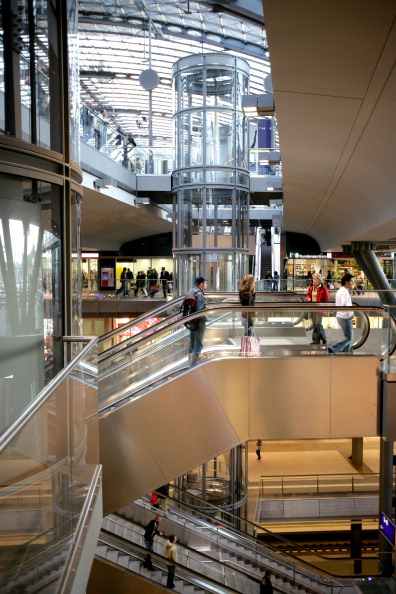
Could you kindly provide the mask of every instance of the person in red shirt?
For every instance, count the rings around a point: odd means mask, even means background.
[[[312,284],[308,288],[306,296],[306,301],[314,303],[324,302],[326,303],[330,302],[330,299],[328,291],[323,279],[317,272],[312,275]],[[322,324],[323,312],[312,312],[313,326],[312,344],[319,344],[322,340],[322,344],[326,344],[327,340]]]

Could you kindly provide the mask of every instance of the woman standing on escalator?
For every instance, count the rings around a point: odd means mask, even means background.
[[[239,285],[238,289],[240,302],[242,306],[253,306],[255,302],[255,283],[254,276],[250,274],[244,276]],[[241,318],[242,316],[242,324],[244,327],[244,336],[254,336],[254,312],[243,312]]]
[[[327,287],[326,287],[322,278],[317,272],[312,275],[312,285],[309,286],[306,296],[306,300],[313,303],[330,302],[330,299]],[[312,344],[320,345],[321,339],[323,344],[326,344],[326,336],[322,324],[323,312],[312,312],[313,326]]]

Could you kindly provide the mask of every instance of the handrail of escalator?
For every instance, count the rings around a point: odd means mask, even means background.
[[[149,314],[146,313],[131,321],[108,333],[103,335],[99,339],[99,343],[101,344],[110,338],[135,326],[149,317],[155,317],[170,308],[179,305],[176,312],[159,320],[148,328],[158,330],[163,325],[167,325],[180,316],[180,307],[184,298],[184,296],[165,304],[154,310],[151,310]],[[141,333],[149,329],[145,328],[140,332],[106,349],[97,355],[99,362],[106,359],[110,355],[118,352],[130,346],[139,339]],[[209,293],[209,297],[214,296],[218,297],[229,296],[233,298],[237,303],[236,293]],[[300,302],[300,296],[290,292],[285,292],[287,296],[297,297]],[[303,313],[295,322],[294,325],[296,325],[302,321]],[[282,296],[281,292],[271,294],[273,295]],[[264,296],[269,293],[263,292]],[[228,300],[227,304],[232,303]],[[217,303],[212,304],[217,306]],[[213,303],[209,301],[206,303]]]
[[[177,571],[175,578],[179,577],[184,580],[189,582],[194,586],[203,588],[206,587],[208,591],[213,592],[213,594],[238,594],[238,591],[212,579],[207,576],[192,569],[173,561]],[[137,543],[124,539],[120,535],[115,535],[107,530],[102,529],[98,540],[98,544],[102,543],[114,547],[119,551],[127,555],[133,555],[135,550],[139,551],[141,557],[145,557],[147,553],[147,549]],[[167,559],[154,551],[155,550],[151,550],[149,555],[165,568]],[[250,578],[253,582],[254,578],[250,577]],[[260,580],[255,580],[258,584]]]
[[[148,329],[150,335],[142,337],[140,333],[134,337],[133,343],[126,341],[102,353],[99,359],[100,362],[107,361],[114,357],[135,346],[140,346],[153,339],[153,335],[164,331],[169,332],[169,330],[180,327],[188,320],[198,319],[202,316],[212,312],[224,310],[239,312],[273,311],[279,310],[284,311],[288,310],[294,312],[299,311],[303,312],[312,311],[324,311],[323,303],[316,304],[308,303],[285,303],[277,302],[275,303],[259,303],[250,307],[242,306],[238,304],[222,303],[212,305],[204,310],[204,312],[196,312],[187,317],[181,318],[179,314],[172,316],[172,319],[167,320],[166,327],[163,329],[164,320],[158,322]],[[367,313],[373,311],[383,314],[383,308],[376,306],[356,306],[352,307],[354,311],[359,311],[365,323],[364,331],[361,338],[354,344],[354,348],[359,348],[367,339],[370,329],[370,325]],[[393,331],[393,342],[388,349],[389,350],[381,356],[388,356],[393,353],[396,347],[396,325],[394,317],[390,316],[389,319],[391,323]],[[351,311],[351,307],[343,307],[330,303],[325,306],[326,311]],[[117,346],[117,352],[113,353]]]
[[[13,423],[6,428],[0,436],[0,454],[7,447],[14,438],[35,414],[65,378],[69,374],[79,361],[83,359],[98,341],[98,337],[94,337],[90,339],[88,337],[72,337],[74,342],[79,339],[82,338],[81,342],[89,341],[88,343],[72,361],[57,374],[22,412]],[[67,336],[62,339],[66,340]]]
[[[173,306],[181,306],[184,296],[179,296],[147,312],[145,312],[139,316],[115,329],[112,330],[100,336],[98,344],[100,344],[122,332],[124,332],[130,328],[142,322],[149,317],[155,317],[162,313]],[[255,296],[266,295],[277,296],[290,295],[303,300],[303,296],[293,291],[279,291],[277,292],[257,292]],[[205,296],[208,303],[212,297],[234,297],[237,299],[238,292],[211,292],[206,291]]]
[[[200,511],[198,507],[183,502],[171,497],[167,498],[176,504],[172,509],[174,514],[177,506],[184,508],[189,515],[189,523],[195,522],[211,529],[218,535],[225,536],[237,544],[241,544],[247,548],[251,545],[251,550],[277,563],[277,573],[285,577],[290,577],[285,573],[285,569],[293,571],[294,576],[297,572],[306,579],[314,581],[322,586],[332,586],[342,587],[341,583],[336,580],[333,574],[321,568],[317,567],[308,561],[302,560],[291,553],[285,553],[273,545],[259,541],[256,537],[248,535],[223,519],[218,519],[218,513],[223,514],[223,509],[208,503],[213,514],[212,516]],[[229,515],[233,515],[236,523],[245,522],[251,525],[253,530],[264,530],[271,536],[279,537],[258,525],[227,512]],[[281,536],[280,539],[294,548],[305,548],[311,557],[315,554],[304,546],[297,545]],[[271,565],[268,561],[265,565],[265,569],[271,569]],[[147,510],[152,511],[151,504],[147,501]],[[325,562],[329,559],[316,553],[317,557],[321,557]],[[205,518],[201,520],[196,516],[197,512]],[[141,506],[138,499],[133,505]],[[320,592],[323,590],[316,590],[315,586],[311,586],[314,591]],[[295,581],[303,585],[303,581],[295,579]],[[124,517],[121,513],[116,513],[119,517]],[[244,560],[252,559],[246,555]],[[216,518],[217,526],[212,522]],[[346,576],[335,576],[340,579]],[[256,564],[262,563],[255,559]],[[227,548],[224,543],[221,548]],[[239,550],[239,556],[244,554]],[[195,500],[199,498],[192,496]],[[177,491],[184,491],[177,488]],[[173,484],[171,488],[176,488]],[[346,558],[347,562],[351,560]],[[207,539],[212,542],[210,538]]]
[[[304,544],[298,544],[280,534],[276,534],[264,527],[251,521],[236,515],[229,511],[205,501],[194,495],[172,484],[172,488],[185,497],[196,500],[197,505],[193,505],[172,497],[168,495],[168,499],[174,502],[178,506],[185,508],[194,515],[198,513],[205,517],[205,521],[212,527],[217,530],[222,528],[221,524],[223,521],[225,529],[233,533],[236,541],[242,543],[247,541],[252,543],[253,547],[259,545],[264,548],[268,548],[275,553],[281,553],[286,557],[290,557],[297,560],[302,566],[306,565],[317,574],[336,576],[339,578],[345,577],[332,572],[317,568],[312,562],[307,561],[303,561],[291,553],[287,553],[279,550],[276,546],[266,542],[261,542],[254,536],[235,527],[235,525],[223,518],[219,520],[217,514],[225,514],[230,517],[237,525],[243,523],[250,526],[253,532],[257,534],[260,531],[264,532],[271,538],[275,538],[287,545],[292,549],[298,549],[302,550],[310,556],[327,562],[335,564],[344,559],[350,562],[350,558],[346,558],[342,557],[338,558],[334,556],[328,557],[310,549]],[[213,517],[204,511],[205,508],[211,511],[219,524],[218,526],[213,524]],[[376,557],[367,557],[365,559],[374,558],[379,561]],[[315,579],[319,580],[316,574]]]
[[[275,577],[302,588],[306,587],[306,582],[297,577],[296,573],[300,573],[304,578],[316,582],[316,587],[310,583],[308,591],[312,594],[319,594],[324,591],[317,589],[317,585],[329,587],[330,586],[342,589],[343,584],[325,571],[314,567],[303,567],[301,560],[289,555],[293,560],[288,564],[278,560],[284,554],[279,551],[274,551],[279,563],[283,563],[283,566],[292,571],[292,575],[286,573],[279,567],[271,569]],[[117,542],[122,541],[123,545],[117,549],[128,554],[127,546],[136,549],[143,555],[146,556],[147,550],[140,545],[132,541],[123,539],[119,534],[108,529],[102,528],[99,539],[104,543],[117,547]],[[224,560],[221,564],[234,572],[236,571],[244,577],[259,584],[259,580],[255,576],[253,568],[245,567],[243,571],[230,561]],[[202,574],[197,574],[193,569],[177,563],[175,567],[180,567],[179,575],[181,579],[189,580],[185,576],[185,572],[194,576],[198,575],[202,587]],[[261,566],[260,577],[266,569],[272,568],[267,564],[256,561],[256,565]],[[152,557],[163,564],[165,560],[162,556],[153,552],[149,552]],[[200,551],[199,554],[207,558],[210,563],[216,562],[213,556],[209,556],[204,552]],[[144,528],[142,524],[128,518],[132,524]],[[116,520],[112,519],[112,522],[119,524]],[[268,549],[264,555],[268,557]],[[260,542],[259,547],[265,548]],[[124,517],[119,514],[114,514],[119,517]],[[205,579],[210,579],[205,574]],[[275,591],[277,591],[277,586],[275,585]],[[106,538],[110,541],[106,543]],[[231,589],[230,592],[236,592]]]

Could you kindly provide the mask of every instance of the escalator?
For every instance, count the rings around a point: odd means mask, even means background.
[[[111,578],[116,580],[114,571],[117,566],[120,574],[131,573],[144,579],[163,584],[165,580],[165,568],[162,556],[163,543],[167,536],[155,538],[153,563],[156,571],[143,570],[141,563],[145,555],[143,536],[145,525],[159,512],[161,519],[160,530],[165,534],[176,534],[179,556],[176,574],[178,592],[189,592],[192,583],[199,591],[212,592],[215,583],[215,592],[233,591],[256,594],[260,580],[266,569],[272,571],[272,581],[275,592],[321,594],[340,592],[346,594],[364,591],[365,580],[361,580],[358,589],[348,576],[354,575],[354,560],[350,558],[330,558],[314,553],[310,549],[300,550],[300,558],[280,552],[279,547],[293,544],[281,536],[277,536],[252,523],[196,498],[192,495],[172,487],[175,498],[169,499],[166,513],[153,509],[146,497],[134,502],[104,519],[96,555],[102,562],[112,564]],[[379,575],[382,569],[376,556],[363,558],[362,575]],[[382,587],[381,593],[388,592],[389,580],[379,578],[376,585]],[[95,592],[98,576],[91,577],[87,593]],[[100,579],[110,579],[104,566],[100,568]],[[259,532],[263,532],[267,538],[263,540],[256,539]]]
[[[261,339],[261,356],[257,358],[240,358],[241,312],[250,309],[229,303],[218,303],[206,308],[207,326],[202,363],[190,369],[187,355],[189,334],[180,318],[155,325],[145,330],[116,352],[102,353],[99,366],[100,424],[101,461],[103,468],[105,514],[113,512],[123,505],[209,459],[249,439],[271,439],[330,438],[377,435],[377,372],[379,358],[394,348],[395,328],[391,327],[391,341],[385,345],[382,330],[369,323],[382,317],[382,308],[358,308],[357,313],[356,344],[361,344],[358,354],[351,356],[328,356],[325,350],[313,349],[302,325],[303,314],[321,307],[310,304],[260,303],[251,308],[256,317],[256,333]],[[337,340],[339,331],[330,327],[336,311],[334,306],[329,304],[329,336]],[[315,391],[307,390],[307,377],[317,385]],[[354,379],[346,385],[342,378],[347,376]],[[270,336],[266,334],[270,320],[272,325]],[[273,335],[274,329],[279,329],[279,337]]]
[[[50,384],[2,436],[0,440],[3,517],[24,520],[15,530],[14,523],[2,525],[3,543],[17,535],[21,542],[8,547],[6,561],[0,568],[0,579],[5,592],[33,583],[28,560],[32,560],[36,592],[47,572],[46,557],[54,571],[48,591],[72,592],[71,584],[87,571],[87,564],[78,562],[85,544],[95,538],[95,519],[100,512],[102,483],[97,459],[98,441],[103,469],[104,510],[106,515],[208,459],[250,438],[282,439],[376,435],[377,391],[375,372],[380,359],[395,347],[395,331],[392,321],[385,320],[382,309],[373,307],[359,308],[356,345],[361,345],[355,356],[328,357],[325,351],[312,349],[305,325],[306,315],[316,307],[301,303],[259,303],[255,306],[256,332],[261,341],[261,357],[245,358],[239,356],[242,309],[233,295],[228,303],[213,304],[205,311],[208,321],[202,362],[194,368],[188,369],[187,346],[189,337],[178,312],[159,321],[122,342],[116,334],[110,340],[113,351],[102,348],[99,374],[97,378],[95,340]],[[21,531],[27,532],[26,517],[17,511],[27,497],[34,503],[31,495],[45,484],[45,495],[37,500],[40,513],[28,514],[33,522],[29,528],[38,536],[30,541]],[[339,337],[333,324],[336,309],[329,304],[328,338],[333,341]],[[66,545],[66,554],[52,564],[52,550]],[[319,390],[313,395],[306,389],[307,377],[314,378]],[[97,379],[99,385],[99,422],[97,418]],[[360,415],[353,414],[358,407]]]

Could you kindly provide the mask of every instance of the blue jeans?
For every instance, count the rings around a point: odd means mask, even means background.
[[[329,347],[331,351],[336,352],[352,352],[353,332],[352,319],[346,319],[337,317],[337,321],[341,328],[343,332],[345,338],[340,340],[334,344]]]
[[[242,320],[242,325],[244,328],[244,335],[247,336],[255,336],[254,327],[254,320],[250,320],[246,317],[247,318],[242,317],[241,322]],[[250,326],[249,324],[250,321]]]
[[[150,568],[152,568],[152,559],[150,554],[148,553],[143,563],[145,567]],[[153,542],[152,542],[145,539],[144,540],[146,548],[149,552],[151,552],[153,548]]]
[[[206,321],[202,319],[197,319],[197,328],[194,330],[190,330],[190,338],[189,353],[200,353],[203,347],[203,339],[206,325]]]

